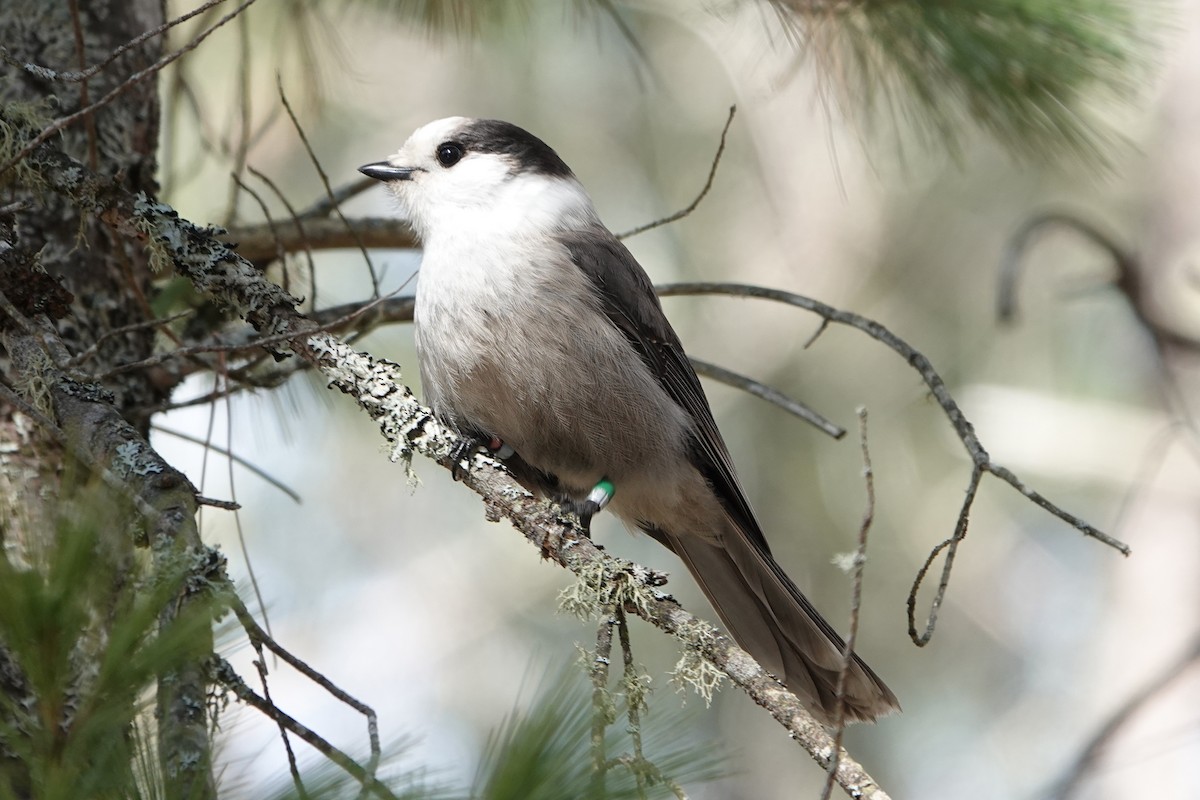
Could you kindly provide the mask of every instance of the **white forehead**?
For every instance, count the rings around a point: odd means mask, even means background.
[[[455,135],[476,120],[460,116],[453,116],[429,122],[414,131],[402,147],[400,152],[412,153],[417,152],[431,152],[436,146],[454,138]]]

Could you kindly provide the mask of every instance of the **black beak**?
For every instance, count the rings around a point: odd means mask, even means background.
[[[385,161],[380,161],[359,167],[360,172],[372,178],[382,181],[410,180],[415,169],[406,167],[396,167]]]

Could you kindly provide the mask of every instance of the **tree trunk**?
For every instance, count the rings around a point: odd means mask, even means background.
[[[57,376],[43,391],[44,405],[22,410],[13,399],[0,399],[0,554],[27,568],[36,561],[25,557],[55,530],[55,508],[68,501],[71,490],[65,474],[109,472],[104,448],[115,441],[146,446],[151,408],[168,399],[174,381],[154,369],[124,372],[103,380],[103,392],[87,383],[88,376],[107,374],[112,367],[146,359],[153,351],[157,329],[147,324],[113,336],[112,331],[151,320],[152,275],[144,248],[55,193],[8,187],[0,201],[0,291],[24,313],[58,301],[62,313],[39,316],[39,324],[54,324],[62,355],[75,356],[100,343],[79,376],[65,372],[61,363],[42,371],[21,360],[19,345],[6,334],[3,367],[7,385],[28,397],[31,383]],[[163,0],[8,0],[0,6],[0,43],[14,60],[62,73],[102,63],[114,50],[165,21]],[[129,190],[155,197],[160,113],[156,76],[150,75],[51,140],[59,149]],[[206,684],[201,661],[159,678],[159,753],[167,796],[193,799],[213,796],[206,728]],[[163,36],[156,36],[129,49],[83,83],[8,65],[0,67],[0,106],[20,105],[39,118],[38,127],[89,106],[163,55]],[[151,522],[156,567],[183,554],[204,554],[194,523],[194,489],[177,473],[157,467],[157,486],[127,492]],[[0,690],[15,698],[26,697],[29,682],[4,650],[0,638]],[[160,614],[161,624],[169,624],[188,599],[181,596]],[[33,720],[0,720],[0,729],[23,731],[40,722]],[[119,534],[130,551],[141,519]],[[56,429],[53,434],[34,422],[35,411],[50,417]],[[68,383],[89,387],[83,394],[62,391]],[[30,781],[17,775],[11,782],[19,793]],[[69,714],[59,724],[69,726]]]

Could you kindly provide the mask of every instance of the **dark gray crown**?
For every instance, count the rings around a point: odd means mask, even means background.
[[[509,122],[491,119],[473,120],[458,131],[453,140],[467,152],[499,154],[508,158],[518,172],[543,174],[558,177],[570,177],[574,173],[549,145],[531,133]]]

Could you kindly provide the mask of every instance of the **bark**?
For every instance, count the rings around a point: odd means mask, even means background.
[[[33,537],[52,535],[54,510],[70,490],[61,483],[69,461],[79,462],[137,507],[149,536],[137,541],[136,525],[125,531],[127,546],[151,545],[153,569],[176,568],[184,558],[201,572],[212,555],[201,543],[195,524],[195,491],[185,478],[160,460],[148,444],[149,414],[138,410],[152,408],[168,400],[175,378],[155,370],[121,372],[99,386],[66,372],[62,357],[84,351],[114,330],[152,319],[153,274],[144,244],[114,231],[86,206],[60,193],[8,183],[0,210],[0,291],[27,320],[2,315],[4,384],[15,390],[0,397],[0,538],[4,556],[19,562],[26,543]],[[0,43],[11,60],[59,71],[77,70],[104,61],[114,50],[165,20],[164,0],[9,0],[0,6]],[[151,78],[134,85],[52,140],[56,149],[73,157],[118,190],[155,196],[160,115],[156,82]],[[159,678],[158,715],[160,758],[167,797],[205,798],[215,796],[210,773],[204,660]],[[73,114],[121,84],[128,76],[151,65],[163,54],[163,38],[155,37],[126,51],[84,83],[72,83],[7,64],[0,68],[0,108],[46,119]],[[96,375],[152,355],[156,330],[145,326],[104,338],[89,366]],[[16,698],[27,683],[18,666],[7,659],[0,636],[0,690]],[[167,626],[194,598],[185,593],[161,612],[160,623]],[[37,386],[40,402],[23,408],[17,395]],[[19,732],[35,720],[0,720]],[[58,298],[55,309],[37,305],[38,295]],[[26,286],[47,280],[44,293],[22,291]]]

